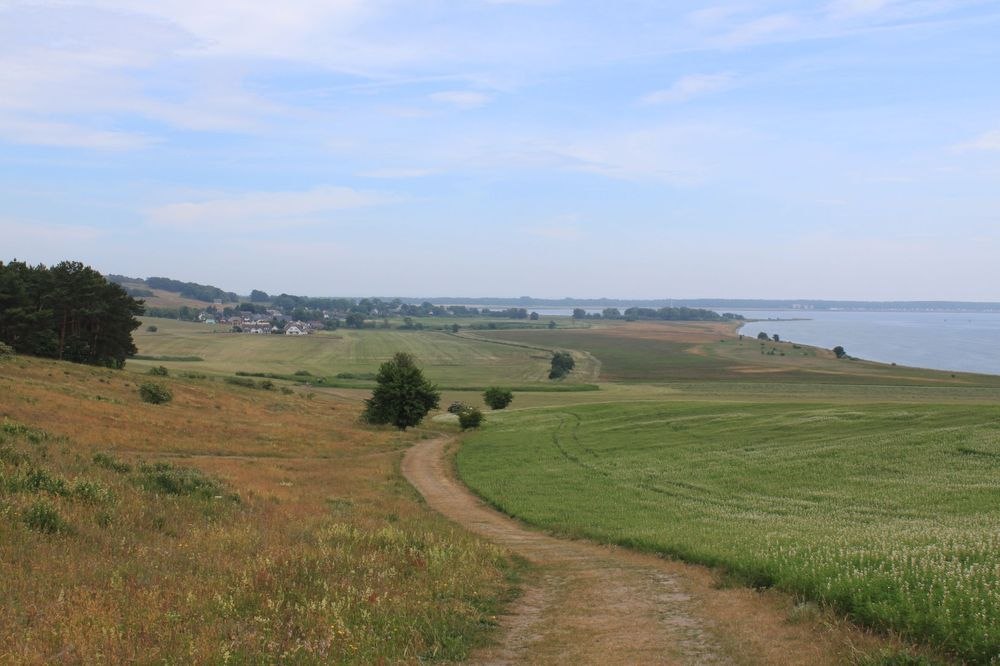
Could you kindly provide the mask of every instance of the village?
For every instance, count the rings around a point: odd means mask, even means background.
[[[278,310],[266,310],[264,314],[240,313],[227,316],[218,314],[210,309],[199,314],[196,319],[202,323],[210,325],[227,324],[231,326],[231,332],[235,333],[253,335],[289,335],[296,336],[307,335],[319,330],[336,328],[339,323],[338,319],[332,319],[329,314],[324,313],[324,320],[315,320],[305,321],[292,318]]]

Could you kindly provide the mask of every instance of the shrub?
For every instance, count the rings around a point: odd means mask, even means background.
[[[491,409],[500,410],[508,406],[513,399],[513,395],[511,390],[498,387],[489,387],[483,394],[484,401]]]
[[[463,431],[468,429],[477,428],[481,425],[484,419],[482,412],[478,408],[470,407],[459,413],[459,425]]]
[[[558,379],[563,377],[571,371],[575,367],[575,362],[572,356],[569,352],[559,351],[552,354],[551,367],[549,375],[549,379]]]
[[[125,474],[131,472],[131,466],[126,463],[117,460],[108,454],[104,453],[98,453],[93,456],[93,463],[102,468],[114,471],[120,474]]]
[[[55,507],[50,503],[44,500],[36,500],[24,511],[23,521],[30,529],[49,534],[70,532],[70,528],[68,524],[59,514]]]
[[[459,414],[466,409],[466,405],[460,401],[456,401],[451,403],[447,409],[448,412],[454,414]]]
[[[832,351],[838,359],[842,359],[846,356],[846,352],[843,347],[838,345],[839,346],[834,347]]]
[[[171,401],[173,397],[172,392],[164,385],[152,382],[146,382],[141,385],[139,389],[140,396],[143,401],[152,404],[163,404]]]
[[[14,349],[9,345],[0,341],[0,361],[8,360],[13,358],[16,354]]]
[[[168,376],[169,372],[167,368],[161,365],[159,366],[154,366],[149,369],[148,374],[156,376]]]
[[[158,331],[158,327],[155,325],[150,325],[145,328],[149,332],[154,333]]]
[[[147,491],[172,495],[193,495],[207,500],[222,495],[223,490],[219,483],[195,469],[176,467],[168,463],[159,462],[152,465],[140,465],[140,472],[139,485]]]

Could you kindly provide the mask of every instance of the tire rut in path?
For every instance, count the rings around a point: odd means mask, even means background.
[[[539,576],[501,620],[500,644],[473,655],[472,662],[487,664],[531,663],[674,664],[732,664],[716,638],[713,625],[699,611],[697,600],[690,593],[687,581],[660,558],[585,542],[560,539],[526,528],[484,504],[452,476],[446,450],[450,438],[422,440],[407,451],[402,464],[403,475],[422,493],[430,507],[452,520],[523,557],[540,568]]]

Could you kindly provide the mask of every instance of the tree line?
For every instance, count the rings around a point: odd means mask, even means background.
[[[14,348],[18,353],[118,368],[123,367],[126,359],[137,352],[131,333],[141,324],[135,317],[144,313],[143,302],[132,297],[118,284],[109,281],[97,271],[79,262],[65,261],[49,268],[43,265],[32,266],[16,260],[6,264],[0,261],[0,340]]]

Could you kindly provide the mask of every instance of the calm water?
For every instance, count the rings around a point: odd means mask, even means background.
[[[943,313],[791,311],[740,311],[746,317],[760,320],[806,318],[799,321],[759,321],[747,324],[739,332],[753,337],[762,331],[770,335],[777,333],[784,340],[830,349],[838,345],[843,346],[849,355],[869,360],[926,368],[996,374],[1000,374],[1000,313]]]

